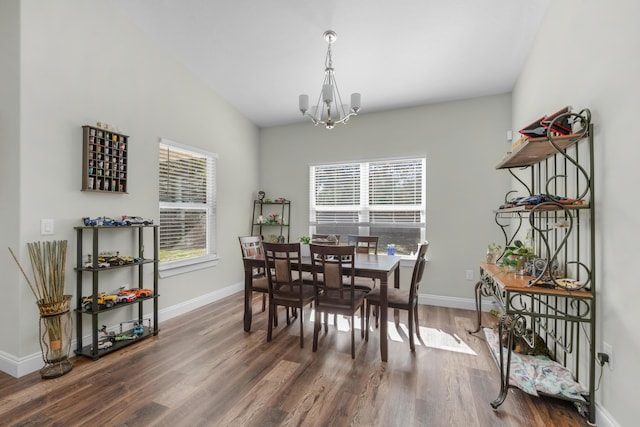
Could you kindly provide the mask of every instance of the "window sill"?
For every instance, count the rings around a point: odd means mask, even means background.
[[[221,258],[217,257],[208,257],[198,261],[184,262],[176,262],[161,264],[159,266],[159,278],[166,278],[207,268],[215,267]]]

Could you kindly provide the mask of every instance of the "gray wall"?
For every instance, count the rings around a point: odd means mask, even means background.
[[[640,85],[637,80],[640,73],[640,27],[636,24],[640,12],[640,3],[630,0],[607,2],[595,0],[559,0],[552,3],[513,94],[513,119],[515,127],[568,104],[578,109],[589,108],[593,114],[595,163],[595,199],[598,317],[597,351],[601,351],[603,340],[613,346],[614,369],[604,369],[597,401],[601,407],[598,425],[618,423],[625,426],[637,425],[637,385],[640,378],[640,367],[636,361],[640,351],[640,337],[636,325],[638,275],[636,264],[640,252],[636,245],[640,220],[636,208],[640,207],[636,194],[640,174],[637,164],[640,153],[640,145],[633,129],[639,113]]]
[[[0,2],[0,57],[2,61],[0,68],[0,154],[0,222],[0,289],[4,300],[12,303],[5,304],[0,312],[0,325],[7,325],[6,327],[0,326],[0,355],[4,352],[10,351],[15,355],[20,345],[18,332],[15,328],[18,315],[18,307],[21,302],[22,294],[18,285],[20,281],[19,272],[9,254],[7,246],[17,249],[19,238],[19,197],[20,189],[19,168],[20,150],[19,137],[20,110],[19,89],[20,76],[19,43],[19,0],[14,0]]]
[[[157,163],[159,138],[164,137],[219,154],[218,193],[219,215],[218,240],[221,258],[219,266],[160,280],[160,309],[165,310],[187,304],[241,281],[243,272],[236,238],[248,228],[248,209],[258,183],[258,129],[116,11],[104,1],[61,0],[54,2],[29,0],[0,3],[0,52],[5,59],[0,70],[0,106],[2,161],[0,186],[2,202],[1,241],[2,291],[13,303],[3,305],[0,326],[0,369],[19,376],[11,362],[16,361],[20,371],[27,357],[42,365],[38,337],[38,311],[33,297],[5,248],[10,245],[19,255],[24,266],[29,266],[26,242],[68,239],[67,291],[75,295],[75,236],[73,227],[81,224],[81,217],[136,215],[158,219]],[[101,194],[81,191],[82,125],[98,122],[113,124],[130,137],[128,194]],[[100,320],[110,325],[132,318],[128,309],[113,311]],[[55,235],[40,236],[40,221],[43,217],[55,219]],[[122,282],[104,283],[102,290],[116,289]],[[86,287],[82,292],[87,295],[92,291]]]
[[[379,113],[363,114],[351,119],[348,125],[329,130],[313,126],[310,122],[261,130],[260,156],[261,160],[260,185],[269,195],[286,197],[292,201],[291,235],[293,239],[308,234],[309,212],[308,167],[310,163],[377,159],[394,157],[427,156],[427,239],[430,243],[425,283],[421,289],[423,302],[455,306],[462,304],[471,307],[473,282],[465,279],[465,270],[473,270],[475,280],[478,275],[478,262],[484,257],[488,243],[501,240],[501,234],[494,222],[492,212],[503,198],[510,182],[506,174],[497,171],[493,168],[510,147],[505,134],[510,127],[511,97],[506,94]],[[410,272],[405,270],[401,274],[404,283],[410,279]],[[366,111],[366,94],[363,94],[363,111]]]

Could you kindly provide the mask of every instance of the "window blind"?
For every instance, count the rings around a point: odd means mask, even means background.
[[[426,180],[426,158],[408,158],[310,166],[310,234],[316,232],[340,235],[351,234],[362,234],[379,235],[384,243],[399,243],[410,253],[412,247],[425,240],[426,208],[425,198]]]
[[[162,262],[185,261],[185,260],[198,261],[200,258],[215,255],[216,230],[215,223],[216,206],[215,199],[216,155],[195,149],[191,149],[163,139],[159,147],[159,196],[160,218],[160,258]]]

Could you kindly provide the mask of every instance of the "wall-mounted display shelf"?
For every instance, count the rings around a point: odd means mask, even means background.
[[[85,125],[83,129],[83,144],[82,191],[88,191],[112,193],[127,193],[128,161],[128,149],[129,137],[111,130]]]

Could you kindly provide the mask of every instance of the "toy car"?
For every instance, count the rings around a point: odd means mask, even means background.
[[[117,255],[116,256],[112,256],[107,258],[106,261],[107,262],[111,265],[125,265],[126,263],[125,259]]]
[[[108,262],[102,261],[99,260],[98,264],[98,268],[108,268],[111,266]],[[93,268],[93,263],[91,262],[89,262],[85,264],[85,268]]]
[[[88,217],[87,217],[82,218],[82,219],[85,226],[96,226],[100,225],[100,219],[92,219]]]
[[[132,294],[136,296],[138,298],[144,298],[149,297],[153,295],[153,290],[149,289],[142,289],[139,288],[135,289],[120,289],[119,293],[120,295],[127,294]]]
[[[151,219],[143,219],[142,217],[134,216],[129,216],[123,215],[122,217],[122,221],[127,225],[148,225],[153,224],[153,220]]]
[[[113,343],[109,340],[108,340],[98,343],[98,349],[105,349],[109,348],[113,346]]]
[[[142,322],[134,322],[133,329],[133,334],[137,336],[140,336],[144,334],[144,327]]]
[[[133,302],[137,299],[136,295],[132,294],[121,294],[117,296],[116,303],[129,303]]]
[[[114,306],[118,297],[117,295],[111,295],[104,293],[99,293],[97,298],[97,302],[99,307],[104,307],[109,308]],[[92,311],[93,305],[93,299],[92,295],[87,297],[84,297],[82,301],[82,305],[85,311]]]

